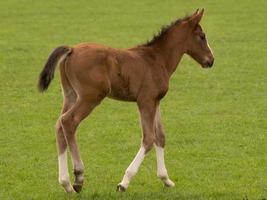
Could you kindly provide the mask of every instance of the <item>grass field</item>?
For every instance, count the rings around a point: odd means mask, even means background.
[[[238,0],[234,1],[228,0],[221,1],[205,0],[169,1],[152,0],[128,1],[118,0],[108,1],[104,0],[54,1],[38,0],[9,0],[0,2],[0,150],[0,199],[4,200],[101,199],[175,199],[183,200],[232,199],[258,200],[267,198],[267,55],[267,1]],[[185,55],[171,81],[169,93],[162,102],[161,109],[167,137],[166,162],[170,177],[175,181],[176,185],[173,189],[165,189],[156,176],[156,162],[154,150],[148,155],[126,193],[115,193],[116,185],[121,179],[125,170],[139,149],[140,137],[139,117],[135,104],[106,99],[79,127],[78,138],[82,157],[85,164],[85,186],[82,193],[70,195],[64,193],[57,180],[57,158],[54,131],[54,125],[61,109],[62,100],[58,72],[47,93],[43,95],[39,94],[36,87],[38,77],[43,65],[52,49],[62,44],[73,45],[84,41],[102,43],[116,47],[130,47],[143,42],[150,38],[163,25],[192,12],[198,7],[207,9],[202,22],[215,56],[215,67],[209,70],[204,70],[195,62]]]

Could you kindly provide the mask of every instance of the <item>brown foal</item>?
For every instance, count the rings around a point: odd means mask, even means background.
[[[79,153],[75,133],[78,126],[83,119],[87,117],[98,104],[106,97],[108,97],[119,100],[137,102],[138,107],[140,114],[143,134],[141,146],[136,156],[125,172],[124,177],[117,187],[117,191],[125,191],[131,180],[138,170],[145,156],[152,147],[155,146],[157,159],[157,175],[167,187],[175,186],[168,176],[164,161],[164,155],[165,137],[160,118],[160,100],[164,97],[168,90],[169,81],[184,53],[189,55],[205,68],[212,67],[214,58],[204,33],[199,23],[205,10],[198,10],[190,16],[177,20],[167,27],[162,28],[161,32],[150,41],[145,44],[129,49],[118,49],[96,44],[81,44],[73,47],[63,46],[56,48],[50,56],[40,75],[39,84],[39,90],[42,92],[46,90],[53,78],[55,69],[59,62],[61,84],[64,96],[64,102],[61,114],[56,124],[56,134],[58,150],[59,174],[59,182],[64,188],[66,192],[80,192],[82,188],[84,179],[84,166]],[[75,179],[73,185],[71,184],[68,171],[67,158],[67,147],[68,146],[72,157]]]

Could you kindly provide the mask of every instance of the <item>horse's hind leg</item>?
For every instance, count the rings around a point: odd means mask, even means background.
[[[70,182],[68,169],[67,154],[67,144],[63,130],[61,123],[59,118],[56,124],[56,137],[57,141],[58,157],[59,178],[59,182],[64,188],[66,192],[72,192],[74,191],[72,186]],[[61,115],[68,111],[74,104],[76,102],[77,96],[75,92],[69,83],[65,76],[64,70],[64,66],[63,63],[60,67],[61,79],[62,88],[64,96],[63,109],[62,107]]]
[[[91,95],[81,96],[79,96],[76,102],[72,107],[72,108],[62,115],[61,120],[61,124],[63,128],[66,140],[70,150],[72,157],[74,171],[75,179],[73,186],[73,188],[76,192],[80,192],[82,188],[83,184],[84,176],[84,168],[82,160],[81,160],[76,140],[76,136],[75,133],[78,126],[83,119],[88,116],[91,112],[101,101],[104,97],[98,98],[101,96],[96,93],[92,93]]]
[[[60,118],[59,118],[56,124],[56,137],[57,141],[58,157],[59,178],[59,183],[63,186],[67,193],[68,192],[72,192],[74,191],[72,187],[70,182],[68,169],[67,156],[67,144],[63,130],[60,120]],[[71,106],[71,104],[64,102],[63,108],[62,110],[62,114],[66,112]]]

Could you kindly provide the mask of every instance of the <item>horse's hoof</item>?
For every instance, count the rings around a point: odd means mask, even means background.
[[[165,187],[174,187],[175,185],[175,183],[169,179],[165,180],[164,183]]]
[[[117,187],[116,191],[119,192],[125,192],[126,190],[127,189],[120,184],[118,184]]]
[[[69,181],[61,181],[63,180],[59,181],[61,185],[66,193],[75,193],[76,192]]]
[[[69,194],[76,193],[76,191],[72,188],[67,188],[69,189],[64,188],[64,191]]]
[[[75,192],[80,193],[82,189],[83,185],[79,184],[75,184],[74,182],[73,186],[73,190],[74,188]]]

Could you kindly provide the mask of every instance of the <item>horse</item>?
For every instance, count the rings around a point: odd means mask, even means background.
[[[199,24],[204,13],[204,9],[197,9],[193,14],[176,20],[169,25],[162,28],[161,31],[150,40],[143,44],[127,49],[119,49],[93,43],[84,43],[73,46],[59,46],[52,52],[39,76],[38,88],[40,92],[46,91],[53,77],[57,65],[59,65],[60,77],[64,100],[61,113],[56,123],[56,136],[58,156],[59,182],[68,193],[81,191],[84,183],[84,165],[79,153],[75,133],[78,126],[93,110],[106,97],[118,100],[132,102],[136,102],[140,115],[142,132],[142,136],[140,149],[131,163],[126,170],[121,182],[117,186],[117,191],[125,191],[128,187],[132,179],[136,174],[142,162],[149,151],[155,146],[157,165],[157,175],[167,187],[171,187],[175,186],[174,182],[169,178],[165,164],[164,158],[165,136],[160,116],[160,101],[167,94],[170,78],[176,69],[183,55],[186,54],[190,56],[204,68],[208,68],[212,67],[214,60],[213,54],[201,25]],[[69,176],[67,157],[67,146],[71,153],[75,179],[72,186]]]

